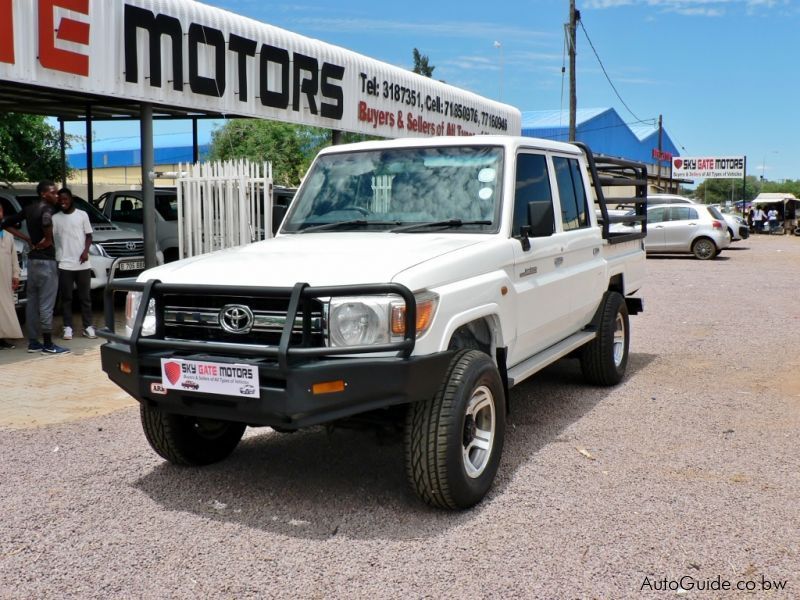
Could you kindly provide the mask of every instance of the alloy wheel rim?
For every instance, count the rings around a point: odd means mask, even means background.
[[[490,389],[485,386],[479,386],[474,391],[467,405],[464,422],[462,449],[463,462],[466,473],[470,478],[478,478],[485,470],[491,457],[495,435],[496,420],[494,398]]]
[[[614,362],[616,367],[619,368],[623,361],[625,349],[625,340],[626,336],[625,323],[622,314],[618,313],[616,317],[614,326],[613,351]]]

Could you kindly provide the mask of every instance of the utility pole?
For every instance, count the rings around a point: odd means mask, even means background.
[[[663,124],[662,115],[659,115],[658,122],[658,158],[656,162],[657,172],[657,186],[660,191],[661,185],[661,172],[662,154]],[[668,192],[672,192],[671,188]]]
[[[576,90],[576,27],[577,23],[580,19],[580,14],[575,7],[575,0],[570,0],[570,10],[568,30],[568,45],[570,69],[570,104],[569,127],[569,141],[575,141],[576,137],[576,111],[577,107]]]

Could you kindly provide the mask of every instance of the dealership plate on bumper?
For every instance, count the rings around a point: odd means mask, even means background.
[[[162,384],[164,388],[185,391],[198,392],[231,396],[253,397],[259,388],[259,375],[257,366],[245,364],[236,364],[189,360],[173,358],[161,358]]]

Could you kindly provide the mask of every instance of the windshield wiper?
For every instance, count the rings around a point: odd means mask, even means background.
[[[401,223],[398,221],[379,221],[360,219],[354,219],[352,220],[338,221],[311,226],[303,229],[298,230],[298,233],[305,233],[313,231],[319,231],[348,226],[386,225],[397,225]]]
[[[491,225],[493,221],[487,220],[478,220],[464,221],[460,219],[450,219],[445,220],[420,223],[399,227],[388,231],[392,233],[403,232],[409,232],[427,228],[440,227],[444,227],[448,228],[453,227],[460,227],[466,225]]]

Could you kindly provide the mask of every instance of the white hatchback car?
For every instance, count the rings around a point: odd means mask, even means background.
[[[668,253],[690,253],[700,260],[712,259],[731,244],[731,238],[724,218],[716,207],[699,204],[667,204],[648,207],[648,221],[645,245],[647,254]]]

